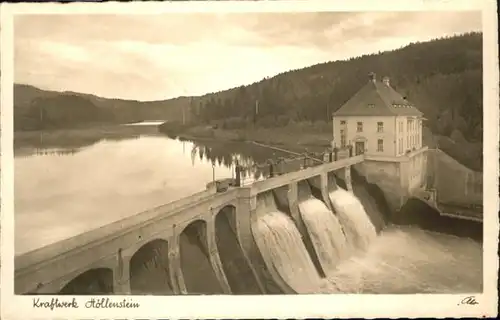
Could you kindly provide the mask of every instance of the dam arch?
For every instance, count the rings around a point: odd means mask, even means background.
[[[132,256],[129,263],[129,269],[130,289],[132,294],[173,294],[173,288],[170,277],[170,273],[168,249],[168,241],[160,238],[156,238],[141,246]]]
[[[188,224],[180,233],[179,242],[180,265],[186,288],[188,294],[220,294],[224,293],[213,268],[210,258],[209,242],[208,237],[212,236],[207,233],[208,225],[207,220],[197,219]]]
[[[113,270],[109,268],[92,268],[78,275],[63,286],[60,290],[58,294],[63,295],[92,295],[101,294],[99,295],[113,294],[114,290],[113,285]]]
[[[236,206],[229,204],[220,209],[217,213],[214,220],[215,226],[215,240],[224,272],[226,276],[227,280],[233,294],[260,294],[261,292],[259,285],[251,267],[247,261],[238,238],[236,223]]]

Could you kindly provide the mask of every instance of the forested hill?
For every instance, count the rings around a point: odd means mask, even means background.
[[[43,91],[30,86],[16,85],[14,90],[15,130],[34,130],[52,128],[64,128],[97,122],[120,123],[152,119],[181,120],[185,111],[185,120],[192,124],[218,123],[224,128],[243,128],[248,124],[254,123],[258,127],[286,126],[291,122],[318,122],[318,127],[326,122],[328,116],[336,110],[366,83],[368,73],[375,72],[380,80],[384,76],[390,77],[391,85],[423,112],[428,120],[426,124],[439,139],[440,147],[456,159],[475,169],[480,169],[482,149],[482,33],[469,33],[463,35],[438,39],[427,42],[411,44],[401,49],[353,58],[343,61],[329,62],[283,73],[252,84],[198,97],[181,97],[169,100],[151,102],[105,99],[94,96],[68,92],[64,93]],[[258,115],[255,115],[255,101],[259,100]]]
[[[182,120],[182,107],[190,100],[185,97],[162,101],[144,102],[140,101],[102,98],[94,95],[71,92],[46,91],[29,85],[14,84],[14,122],[16,131],[68,128],[98,123],[126,123],[147,120]]]
[[[411,44],[401,49],[339,61],[324,63],[302,69],[287,72],[251,85],[208,95],[196,100],[191,108],[200,120],[206,121],[231,117],[245,117],[249,121],[253,121],[255,101],[259,100],[259,113],[257,121],[264,125],[268,123],[274,125],[290,120],[297,121],[307,120],[312,121],[325,120],[327,114],[336,110],[367,82],[369,72],[375,72],[380,80],[384,76],[390,77],[391,86],[404,95],[420,109],[428,120],[428,125],[435,134],[450,136],[455,129],[460,131],[468,140],[482,140],[482,33],[470,33],[464,35],[439,39],[427,42]]]
[[[328,62],[293,71],[286,72],[250,85],[207,95],[194,99],[190,106],[192,118],[205,123],[215,121],[227,128],[240,128],[255,121],[257,125],[266,127],[285,126],[292,122],[317,122],[318,128],[331,113],[339,108],[368,81],[368,73],[375,72],[379,81],[384,76],[388,76],[393,87],[423,112],[426,119],[425,125],[432,131],[433,143],[437,142],[440,148],[459,161],[474,170],[482,170],[483,93],[482,88],[482,33],[469,33],[462,35],[438,39],[426,42],[411,44],[401,49],[353,58],[345,61]],[[258,99],[258,116],[255,115],[255,103]]]

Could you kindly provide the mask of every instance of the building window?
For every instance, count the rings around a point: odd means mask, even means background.
[[[377,122],[377,132],[383,132],[383,122]]]
[[[346,145],[346,139],[345,130],[341,129],[343,130],[340,130],[340,140],[341,148],[344,148]]]
[[[368,108],[373,108],[376,106],[373,104],[368,104]]]
[[[341,126],[342,125],[346,125],[346,121],[340,121]]]
[[[377,144],[377,151],[379,152],[383,152],[383,139],[378,139]]]
[[[357,122],[357,132],[363,132],[363,123],[361,122]]]

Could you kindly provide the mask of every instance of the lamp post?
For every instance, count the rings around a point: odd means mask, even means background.
[[[212,170],[213,182],[215,182],[215,165],[213,161],[212,163]]]
[[[236,186],[239,187],[241,186],[241,177],[240,173],[241,169],[239,165],[239,161],[237,159],[236,161],[235,168],[236,182]]]

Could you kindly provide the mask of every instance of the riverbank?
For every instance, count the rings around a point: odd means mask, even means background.
[[[28,131],[20,131],[14,132],[14,149],[27,148],[74,148],[87,146],[104,139],[115,140],[121,140],[139,137],[141,135],[159,135],[158,126],[141,126],[119,125],[96,125],[89,127],[84,127],[69,129],[48,130]]]
[[[311,147],[317,147],[326,148],[331,146],[331,132],[318,132],[313,129],[307,130],[299,130],[287,127],[267,128],[224,129],[215,128],[210,126],[195,126],[179,130],[163,131],[168,137],[190,140],[213,140],[231,142],[241,142],[254,141],[260,143],[278,146],[296,147],[299,146],[304,148]]]
[[[159,126],[159,130],[171,138],[177,138],[196,141],[209,140],[215,140],[223,142],[242,142],[253,141],[265,144],[295,148],[295,150],[307,148],[320,148],[322,149],[330,147],[332,138],[331,124],[323,121],[319,121],[314,123],[306,122],[293,123],[285,126],[264,127],[262,126],[255,127],[251,126],[247,126],[240,128],[233,126],[229,128],[219,125],[212,125],[184,126],[174,123],[166,123]],[[423,145],[432,149],[437,148],[442,150],[452,157],[462,165],[470,169],[478,172],[482,172],[482,157],[479,156],[482,150],[482,143],[478,142],[469,142],[462,139],[453,140],[449,137],[434,135],[428,128],[424,127],[422,131]]]
[[[331,146],[332,133],[330,124],[323,122],[303,122],[289,124],[285,126],[266,127],[240,126],[225,127],[221,125],[212,125],[184,126],[174,123],[165,123],[161,125],[131,125],[119,124],[97,125],[68,129],[33,131],[19,131],[14,133],[14,148],[76,148],[91,145],[103,139],[118,140],[136,138],[142,135],[165,135],[171,138],[178,138],[182,140],[199,141],[229,142],[236,143],[253,141],[264,144],[278,146],[302,153],[306,148],[312,150],[323,150]],[[433,135],[428,128],[424,128],[422,136],[424,145],[434,148],[438,147],[463,165],[475,171],[481,171],[481,168],[470,161],[470,154],[477,155],[482,148],[481,144],[454,141],[447,137]]]

